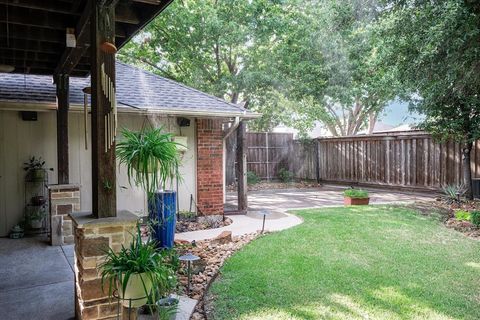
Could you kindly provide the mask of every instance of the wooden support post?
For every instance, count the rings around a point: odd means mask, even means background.
[[[98,1],[92,1],[92,12],[90,24],[91,75],[92,103],[92,199],[92,213],[97,218],[116,217],[116,176],[115,143],[111,128],[112,113],[115,82],[115,54],[101,51],[101,47],[104,42],[115,43],[115,2],[108,2],[105,6]]]
[[[69,75],[58,75],[56,81],[57,109],[57,158],[58,184],[69,184],[69,169],[68,146],[69,142],[68,135],[68,123],[69,101]]]
[[[242,120],[239,125],[237,129],[237,161],[238,195],[238,211],[242,212],[246,211],[248,206],[247,189],[247,156],[246,149],[247,151],[246,140],[246,123]]]

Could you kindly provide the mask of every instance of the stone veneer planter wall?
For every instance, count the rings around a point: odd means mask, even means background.
[[[63,185],[49,185],[48,188],[49,201],[50,219],[51,217],[50,226],[51,231],[50,235],[51,245],[57,245],[72,244],[74,241],[72,222],[69,215],[73,212],[81,210],[80,205],[80,186],[73,184],[67,184]]]
[[[71,214],[74,229],[75,241],[75,291],[76,289],[75,302],[76,318],[84,320],[99,319],[116,319],[117,311],[117,300],[108,298],[108,287],[102,290],[101,278],[98,266],[105,258],[105,250],[111,248],[118,252],[122,245],[127,246],[131,243],[138,217],[130,212],[124,211],[118,212],[117,217],[97,219],[93,218],[90,212],[80,212]]]

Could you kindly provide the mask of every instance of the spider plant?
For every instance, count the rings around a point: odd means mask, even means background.
[[[122,129],[123,140],[118,143],[116,149],[116,153],[120,163],[126,164],[128,180],[131,185],[132,183],[145,189],[150,198],[157,189],[165,189],[167,182],[171,182],[175,179],[180,177],[179,173],[180,157],[177,147],[179,144],[173,141],[173,134],[163,132],[163,128],[148,128],[141,131],[135,131],[127,129]]]
[[[164,257],[157,251],[155,243],[149,239],[143,244],[139,227],[138,225],[137,232],[128,248],[123,246],[118,253],[110,248],[106,252],[106,258],[104,262],[99,265],[101,272],[102,289],[108,284],[108,293],[111,298],[114,292],[118,292],[119,297],[128,303],[128,299],[132,299],[132,306],[140,306],[146,303],[148,297],[152,297],[158,291],[153,288],[168,288],[172,272],[171,266],[164,262]]]

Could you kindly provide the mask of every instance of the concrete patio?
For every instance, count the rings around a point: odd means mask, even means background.
[[[282,211],[305,208],[315,208],[329,206],[336,206],[343,205],[343,191],[348,187],[335,185],[326,185],[319,188],[305,189],[283,189],[254,191],[248,193],[248,205],[249,211],[267,210],[276,211],[280,210]],[[360,188],[369,191],[371,204],[406,203],[417,201],[425,201],[432,200],[437,194],[433,191],[430,193],[408,192],[382,188]],[[236,204],[236,193],[227,193],[227,204],[231,205]]]
[[[15,240],[0,237],[0,296],[0,320],[23,320],[27,319],[50,320],[65,320],[74,318],[74,285],[73,258],[73,245],[60,247],[49,246],[46,241],[39,238],[27,238]]]

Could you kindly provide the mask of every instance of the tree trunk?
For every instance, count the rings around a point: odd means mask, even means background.
[[[466,190],[465,195],[468,200],[473,200],[472,181],[471,162],[470,164],[471,158],[471,151],[473,147],[473,142],[466,142],[462,148],[462,160],[463,178],[463,182],[465,186]]]
[[[371,112],[369,115],[368,132],[368,134],[372,134],[374,130],[376,122],[377,122],[377,118],[378,114],[377,112]]]

